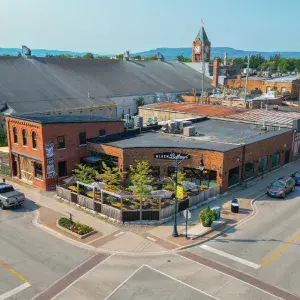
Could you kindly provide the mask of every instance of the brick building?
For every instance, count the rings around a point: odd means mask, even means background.
[[[11,170],[12,176],[28,183],[46,190],[52,189],[64,178],[71,175],[74,168],[82,159],[87,158],[89,153],[87,145],[87,139],[98,136],[107,136],[120,133],[124,131],[124,123],[121,121],[116,121],[101,117],[80,115],[81,116],[60,115],[62,116],[29,116],[7,117],[6,122]]]
[[[269,79],[258,77],[250,77],[248,81],[247,89],[249,92],[259,90],[263,93],[268,93],[272,91],[276,91],[280,94],[286,95],[290,95],[291,98],[299,98],[300,92],[300,79],[297,75],[293,76],[280,77],[278,78]],[[239,77],[235,79],[226,79],[224,84],[227,88],[231,88],[236,89],[245,87],[246,82],[245,78]]]
[[[156,132],[151,132],[139,134],[131,137],[112,137],[105,140],[97,141],[91,141],[90,146],[93,151],[103,153],[110,155],[116,158],[121,169],[126,170],[138,160],[148,160],[155,174],[163,177],[168,176],[174,172],[174,165],[171,161],[161,160],[154,158],[154,154],[165,152],[173,152],[191,155],[191,159],[183,161],[179,167],[185,172],[188,179],[199,184],[204,180],[220,185],[222,193],[226,191],[231,187],[244,181],[261,175],[287,163],[292,159],[292,155],[291,150],[293,138],[293,133],[291,129],[281,129],[277,128],[264,131],[261,126],[237,123],[236,122],[213,120],[206,120],[194,124],[198,135],[191,137],[185,137],[181,135],[175,135]],[[201,174],[198,166],[201,158],[204,160],[205,171]]]

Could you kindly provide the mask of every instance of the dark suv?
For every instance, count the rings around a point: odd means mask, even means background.
[[[287,177],[282,177],[280,178],[276,181],[268,186],[267,193],[268,195],[272,197],[276,197],[285,198],[286,194],[294,190],[295,185],[295,181],[292,177],[286,176]]]

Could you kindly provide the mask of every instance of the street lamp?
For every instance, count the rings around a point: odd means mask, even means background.
[[[172,236],[174,237],[178,237],[177,222],[177,191],[178,171],[178,167],[180,163],[179,160],[175,160],[175,201],[174,218],[174,224]]]

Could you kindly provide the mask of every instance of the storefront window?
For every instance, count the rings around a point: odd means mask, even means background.
[[[281,153],[277,152],[273,154],[272,157],[272,169],[277,167],[279,166],[280,154]]]
[[[43,179],[43,175],[42,164],[37,162],[35,162],[34,165],[34,173],[35,177],[41,180]]]
[[[252,162],[247,162],[249,163],[245,163],[244,168],[244,179],[248,179],[254,177],[254,163]]]
[[[228,176],[228,187],[230,187],[237,184],[239,181],[239,167],[235,167],[237,168],[234,168],[230,170],[229,169]]]
[[[263,173],[264,171],[264,173],[268,171],[268,157],[266,156],[264,156],[260,158],[259,161],[259,173]]]

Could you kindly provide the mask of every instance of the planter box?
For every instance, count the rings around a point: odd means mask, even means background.
[[[83,239],[88,237],[96,233],[97,233],[97,231],[93,231],[83,235],[80,235],[66,228],[59,225],[58,221],[57,219],[56,225],[58,228],[78,238]]]

